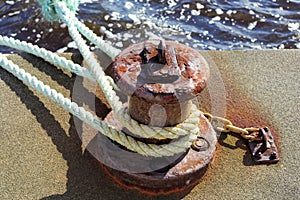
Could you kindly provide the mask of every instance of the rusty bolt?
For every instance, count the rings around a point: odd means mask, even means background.
[[[209,148],[209,144],[208,142],[205,138],[201,137],[196,137],[198,138],[194,141],[193,142],[191,147],[196,151],[204,151],[208,149]]]

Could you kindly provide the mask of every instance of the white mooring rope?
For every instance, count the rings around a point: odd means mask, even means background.
[[[110,76],[106,76],[98,61],[93,53],[89,49],[81,35],[83,35],[96,45],[112,59],[121,51],[108,44],[96,35],[76,18],[74,6],[76,4],[75,0],[39,0],[42,6],[43,15],[52,20],[62,20],[68,27],[69,32],[90,69],[87,69],[47,50],[31,44],[10,38],[0,36],[0,44],[22,50],[42,58],[51,63],[62,67],[80,76],[88,78],[97,82],[102,90],[112,109],[119,122],[130,131],[137,136],[144,138],[165,139],[172,139],[170,143],[161,145],[148,144],[138,141],[132,137],[122,132],[117,130],[103,121],[99,120],[99,118],[65,97],[60,93],[46,85],[35,77],[25,71],[1,54],[0,55],[0,65],[19,79],[59,105],[66,110],[93,127],[112,140],[124,146],[128,149],[143,155],[159,157],[164,156],[169,156],[186,151],[197,137],[199,130],[199,116],[201,113],[194,104],[192,105],[191,114],[185,121],[173,127],[164,127],[162,128],[149,126],[139,123],[130,117],[126,109],[122,104],[113,88],[117,88]]]

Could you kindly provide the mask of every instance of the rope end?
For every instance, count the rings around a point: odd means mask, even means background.
[[[55,6],[55,4],[59,2],[63,2],[65,3],[67,8],[72,12],[76,13],[78,9],[79,5],[79,1],[77,0],[37,0],[41,7],[42,13],[42,14],[46,20],[47,20],[50,22],[60,21],[60,18],[56,11]]]

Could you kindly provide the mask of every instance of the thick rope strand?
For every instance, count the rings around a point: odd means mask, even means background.
[[[115,48],[107,43],[93,32],[84,24],[81,22],[75,17],[74,19],[74,23],[77,28],[82,35],[83,35],[99,48],[104,52],[111,58],[114,59],[116,55],[120,53],[120,50],[116,48]]]
[[[76,28],[74,24],[75,18],[75,14],[70,12],[66,7],[64,3],[60,2],[55,5],[58,14],[69,29],[69,33],[75,42],[78,48],[85,59],[94,77],[101,88],[104,94],[112,108],[117,118],[123,126],[129,129],[134,134],[141,137],[148,138],[162,139],[177,138],[182,135],[188,135],[191,129],[198,129],[198,123],[190,124],[186,123],[182,123],[177,126],[173,129],[169,127],[164,129],[153,127],[147,126],[140,124],[135,120],[131,118],[127,115],[122,114],[122,104],[119,99],[112,87],[108,84],[107,77],[103,71],[94,55],[90,51],[88,47]]]
[[[67,8],[65,13],[67,16],[71,14],[75,14],[78,9],[79,5],[79,1],[77,0],[37,0],[38,2],[41,6],[41,10],[44,17],[46,19],[51,22],[56,21],[60,21],[61,17],[58,13],[55,5],[60,3],[65,5],[64,6]],[[113,59],[120,51],[120,50],[113,47],[106,42],[101,38],[99,37],[94,33],[86,26],[82,23],[76,18],[74,18],[74,22],[79,31],[88,39],[97,46],[109,56]],[[111,35],[110,31],[104,30],[103,33],[107,35]]]
[[[40,48],[36,45],[22,41],[22,42],[13,38],[3,37],[0,34],[0,45],[3,45],[16,48],[40,57],[49,62],[57,65],[67,69],[72,72],[95,81],[88,69],[84,68],[77,64],[75,64],[71,61],[57,55],[45,49]],[[177,128],[184,126],[189,126],[191,119],[174,127],[166,127],[162,129],[158,127],[152,127],[150,128],[146,125],[140,124],[138,127],[138,123],[129,116],[126,108],[122,108],[119,113],[119,120],[123,124],[127,124],[126,127],[131,131],[136,133],[140,133],[138,136],[146,138],[165,139],[167,138],[172,139],[177,138],[181,136],[189,134],[189,131],[184,128]],[[117,87],[111,78],[107,76],[108,80],[115,90]],[[197,124],[197,121],[194,121],[191,123]],[[194,118],[196,120],[199,118]]]
[[[88,69],[80,66],[80,65],[74,63],[74,62],[63,57],[61,57],[54,53],[43,48],[38,47],[38,46],[31,43],[26,42],[22,41],[22,43],[20,40],[5,36],[4,37],[0,35],[0,45],[2,45],[17,49],[34,55],[38,57],[42,58],[46,61],[55,65],[61,66],[62,67],[68,70],[73,73],[77,74],[77,75],[85,77],[95,81],[95,80]]]
[[[183,152],[191,145],[191,142],[195,140],[198,134],[199,128],[198,129],[199,115],[198,110],[195,108],[188,119],[176,127],[166,127],[162,129],[156,127],[152,127],[140,124],[134,120],[130,118],[124,121],[124,126],[132,128],[134,134],[153,138],[153,135],[162,139],[165,138],[172,138],[171,143],[162,145],[148,144],[139,141],[134,138],[116,130],[104,122],[99,120],[97,117],[63,96],[63,95],[50,88],[49,86],[45,85],[35,77],[24,71],[7,59],[0,56],[0,63],[6,69],[25,83],[29,85],[45,96],[49,98],[68,111],[93,127],[100,131],[106,136],[131,150],[143,155],[147,155],[159,157],[162,156],[169,156]],[[112,108],[116,117],[126,119],[129,115],[125,116],[120,110],[122,110],[122,104],[112,87],[111,81],[110,77],[106,76],[96,58],[95,55],[90,52],[89,48],[78,31],[78,26],[76,27],[76,23],[75,11],[71,12],[64,1],[55,1],[55,3],[51,5],[54,13],[64,22],[67,24],[71,36],[74,40],[85,60],[90,68],[90,73],[99,85]]]
[[[0,35],[0,45],[2,45],[17,49],[31,54],[41,58],[50,63],[54,65],[56,65],[66,69],[75,74],[89,79],[93,81],[95,81],[94,77],[91,74],[90,70],[84,67],[82,67],[78,64],[76,64],[71,60],[66,59],[65,57],[58,56],[58,55],[50,51],[28,42],[22,41],[9,37]],[[112,87],[116,90],[119,90],[118,86],[115,84],[112,78],[108,76],[107,78]]]
[[[68,26],[69,32],[69,33],[75,42],[80,52],[85,59],[85,61],[90,68],[91,73],[102,90],[108,102],[112,108],[113,110],[117,110],[121,108],[122,104],[112,87],[108,82],[107,77],[104,72],[100,66],[99,62],[96,58],[94,54],[90,51],[88,46],[87,46],[85,41],[80,34],[76,28],[74,24],[75,17],[75,13],[70,12],[67,8],[64,2],[59,2],[54,5],[55,6],[57,13],[65,24]]]
[[[30,85],[34,89],[45,96],[45,97],[49,98],[57,104],[72,114],[101,132],[105,136],[133,151],[146,156],[153,156],[158,157],[167,156],[171,156],[185,151],[197,137],[197,134],[193,134],[183,137],[171,142],[172,143],[162,145],[148,144],[138,141],[131,137],[125,134],[121,131],[118,131],[106,123],[102,121],[96,116],[87,111],[83,107],[79,107],[76,103],[65,97],[60,93],[46,85],[35,77],[25,71],[1,54],[0,55],[0,65],[9,72],[11,73],[26,84]]]
[[[139,133],[138,136],[145,138],[166,139],[175,139],[181,136],[187,135],[190,134],[190,130],[198,129],[200,111],[198,109],[194,104],[192,104],[191,111],[191,113],[187,119],[173,127],[155,127],[138,123],[136,120],[132,119],[128,113],[128,109],[127,107],[123,107],[122,109],[118,111],[118,115],[116,115],[117,118],[119,122],[127,128],[130,132],[135,133]]]

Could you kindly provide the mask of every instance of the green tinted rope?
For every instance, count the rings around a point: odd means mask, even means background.
[[[166,156],[171,156],[175,154],[180,153],[186,150],[186,146],[190,146],[191,144],[190,139],[195,140],[196,137],[185,136],[179,139],[166,145],[160,145],[146,144],[142,142],[137,141],[133,138],[124,134],[123,132],[115,130],[115,129],[99,119],[96,115],[94,115],[87,111],[83,107],[79,107],[76,103],[65,97],[60,93],[46,85],[35,77],[25,71],[11,61],[7,59],[4,55],[0,54],[0,66],[1,66],[20,80],[53,101],[60,106],[72,114],[93,127],[98,130],[104,135],[108,137],[114,141],[137,153],[148,156],[153,156],[157,157]]]
[[[68,26],[69,32],[79,49],[90,69],[84,68],[56,55],[51,52],[34,45],[9,38],[0,36],[0,45],[4,45],[16,48],[28,52],[45,59],[45,60],[63,67],[79,75],[95,80],[99,85],[112,108],[115,115],[121,124],[138,136],[146,138],[165,139],[173,139],[169,144],[159,145],[151,144],[147,144],[136,140],[132,137],[125,134],[121,131],[118,131],[103,121],[99,120],[97,116],[92,114],[51,88],[10,61],[4,56],[0,54],[0,65],[25,83],[29,85],[45,96],[49,98],[68,111],[96,129],[106,136],[129,149],[140,154],[145,155],[158,157],[165,156],[169,156],[186,151],[196,138],[199,130],[198,125],[200,112],[194,104],[192,107],[192,111],[188,119],[174,127],[168,127],[158,128],[140,124],[129,116],[127,110],[123,106],[118,97],[113,89],[113,84],[111,78],[105,75],[98,61],[93,53],[89,49],[79,32],[88,38],[92,38],[91,40],[110,56],[115,56],[119,51],[109,45],[99,38],[91,31],[75,17],[76,5],[75,1],[51,0],[39,1],[42,5],[43,14],[47,14],[46,18],[52,20],[61,20]],[[72,5],[67,4],[72,2]]]

